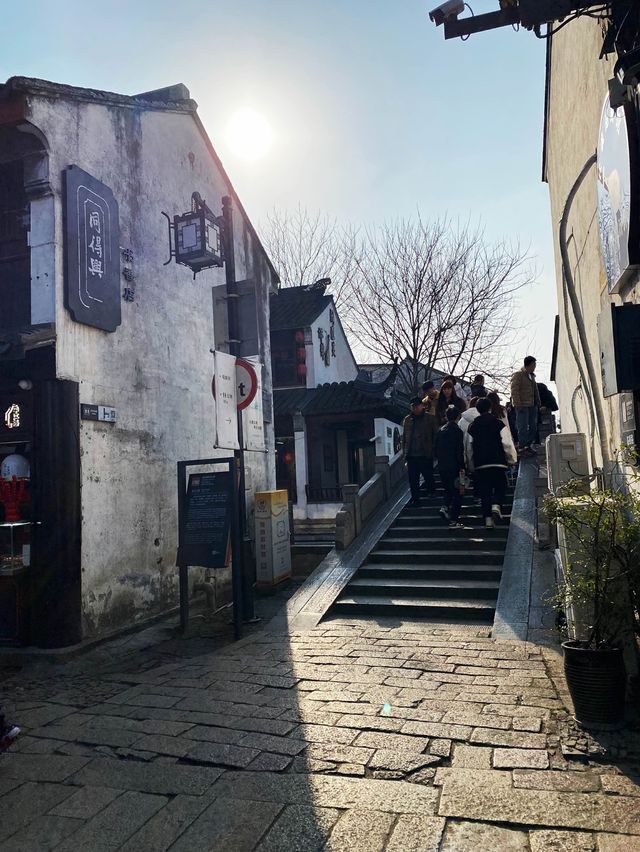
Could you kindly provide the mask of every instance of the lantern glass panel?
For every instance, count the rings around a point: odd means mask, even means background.
[[[218,226],[214,223],[207,221],[206,224],[206,246],[207,250],[217,256],[221,254],[220,247],[220,235]]]
[[[178,222],[177,226],[178,248],[180,252],[188,253],[198,249],[200,241],[200,222],[198,216]]]

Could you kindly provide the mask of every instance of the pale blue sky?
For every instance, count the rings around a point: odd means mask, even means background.
[[[553,245],[547,187],[540,182],[544,87],[544,44],[529,33],[509,28],[472,37],[468,42],[444,42],[442,29],[433,27],[426,14],[434,2],[365,0],[180,0],[107,0],[94,4],[72,0],[34,0],[4,7],[0,79],[19,74],[131,94],[177,82],[185,83],[199,104],[201,116],[250,216],[258,223],[273,206],[321,209],[356,224],[415,213],[482,219],[489,237],[518,240],[535,254],[540,282],[521,301],[528,329],[522,346],[539,354],[541,379],[548,375],[555,304]],[[269,154],[249,164],[230,151],[224,134],[228,120],[239,106],[261,110],[273,127],[276,136]],[[496,9],[498,0],[475,0],[475,13]]]

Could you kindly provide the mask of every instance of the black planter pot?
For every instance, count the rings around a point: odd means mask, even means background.
[[[602,650],[586,649],[581,641],[571,640],[562,643],[564,655],[564,670],[569,690],[574,704],[576,721],[588,728],[607,727],[622,723],[624,716],[626,676],[622,650],[617,648]]]

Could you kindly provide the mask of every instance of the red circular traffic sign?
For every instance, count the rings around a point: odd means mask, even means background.
[[[236,365],[237,406],[238,410],[242,410],[249,406],[256,396],[258,385],[257,374],[252,364],[243,358],[237,358]]]
[[[252,364],[243,358],[236,358],[236,389],[237,409],[242,410],[248,407],[255,398],[258,387],[258,381],[256,372]],[[215,385],[215,374],[213,375],[211,386],[212,395],[215,399],[216,394]]]

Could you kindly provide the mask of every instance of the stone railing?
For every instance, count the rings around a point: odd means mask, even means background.
[[[398,452],[391,459],[387,456],[377,456],[375,460],[375,474],[361,486],[354,484],[344,485],[342,489],[344,502],[336,515],[336,549],[344,549],[358,536],[374,512],[392,496],[400,482],[404,480],[404,464],[402,453]]]

